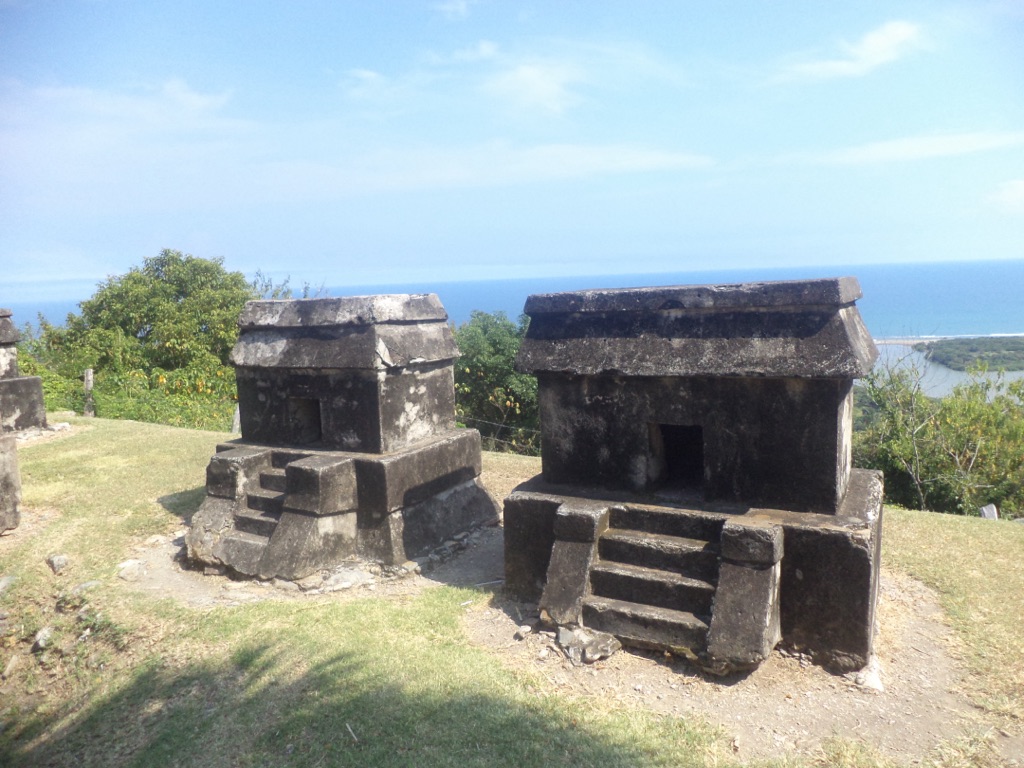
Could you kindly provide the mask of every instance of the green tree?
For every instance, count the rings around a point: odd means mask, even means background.
[[[92,297],[80,304],[80,314],[69,314],[64,327],[42,323],[38,336],[27,338],[23,347],[32,367],[43,377],[48,407],[81,409],[80,378],[86,368],[95,370],[96,415],[162,422],[185,426],[226,428],[230,423],[235,394],[234,373],[227,360],[237,337],[237,319],[246,301],[265,295],[288,297],[287,283],[276,286],[260,274],[252,284],[239,272],[226,271],[222,259],[204,259],[167,249],[123,275],[107,278]]]
[[[922,392],[920,372],[907,365],[885,368],[870,375],[865,382],[867,393],[876,406],[864,428],[855,435],[855,461],[860,465],[884,471],[887,498],[894,503],[936,511],[975,515],[982,505],[994,503],[1004,518],[1024,517],[1024,382],[1008,382],[1000,375],[990,378],[983,367],[969,371],[969,378],[944,398],[929,398]]]
[[[514,361],[527,327],[527,317],[514,324],[503,312],[489,313],[474,310],[469,321],[454,331],[461,355],[456,362],[455,377],[457,412],[460,420],[481,432],[489,449],[534,453],[539,452],[537,385],[535,377],[514,371]]]

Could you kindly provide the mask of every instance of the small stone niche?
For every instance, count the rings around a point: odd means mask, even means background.
[[[531,321],[517,360],[517,369],[537,376],[542,438],[542,474],[516,489],[505,502],[506,585],[515,595],[540,601],[541,610],[553,623],[609,631],[625,643],[687,653],[715,672],[755,667],[779,641],[815,655],[825,664],[842,670],[864,666],[871,652],[878,576],[882,488],[880,474],[851,468],[852,390],[854,380],[869,373],[878,354],[855,306],[861,292],[855,277],[817,280],[590,291],[529,296],[525,310]]]
[[[456,427],[453,362],[458,353],[444,309],[435,294],[248,302],[239,319],[240,335],[231,357],[236,373],[242,438],[220,445],[207,470],[207,495],[185,540],[192,560],[227,567],[242,575],[294,579],[355,559],[398,565],[438,546],[455,533],[498,519],[498,506],[480,484],[481,452],[479,432]]]

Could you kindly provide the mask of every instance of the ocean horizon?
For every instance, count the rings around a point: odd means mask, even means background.
[[[323,289],[328,296],[363,295],[381,293],[438,293],[452,323],[459,326],[469,320],[473,311],[503,312],[512,319],[519,317],[528,295],[572,290],[805,279],[851,275],[858,278],[864,295],[857,305],[869,330],[877,340],[918,339],[957,336],[1002,336],[1024,335],[1024,260],[893,264],[714,270],[691,270],[666,273],[497,279],[469,281],[400,281],[370,285],[332,286]],[[39,313],[51,324],[61,324],[89,295],[76,300],[51,302],[21,302],[0,294],[0,306],[12,309],[14,323],[20,327],[27,322],[35,325]]]

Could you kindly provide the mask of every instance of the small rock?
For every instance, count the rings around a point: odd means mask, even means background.
[[[52,554],[45,559],[54,574],[60,573],[69,563],[69,559],[66,555],[58,554]]]
[[[87,591],[100,585],[102,582],[98,580],[93,580],[84,582],[74,587],[71,591],[71,596],[78,596]]]
[[[50,644],[54,631],[52,627],[47,626],[42,628],[36,633],[31,650],[34,652],[38,652],[46,649]]]
[[[6,576],[0,577],[0,595],[16,582],[16,576]]]
[[[139,560],[127,560],[117,565],[119,579],[131,582],[135,582],[140,580],[145,572],[145,564]]]
[[[514,635],[514,639],[519,640],[523,640],[533,632],[534,626],[529,624],[525,624],[518,627]]]
[[[4,679],[9,679],[12,677],[13,673],[20,661],[20,657],[16,652],[10,659],[3,670],[2,677]]]
[[[860,687],[879,692],[884,692],[885,689],[880,676],[880,669],[876,658],[872,657],[866,666],[855,674],[854,682]]]

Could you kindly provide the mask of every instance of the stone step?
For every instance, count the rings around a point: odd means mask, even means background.
[[[256,488],[247,490],[247,506],[251,509],[278,515],[279,516],[282,509],[285,494],[281,492],[269,490],[262,488]]]
[[[236,510],[234,517],[234,528],[239,531],[264,537],[268,539],[273,533],[279,521],[281,513],[280,508],[275,512],[249,508]]]
[[[716,542],[678,537],[655,533],[610,528],[599,539],[599,556],[601,560],[637,565],[673,572],[711,582],[717,582],[720,547]]]
[[[590,573],[591,590],[593,595],[632,603],[641,604],[688,612],[703,616],[710,616],[715,586],[707,581],[688,577],[674,572],[623,563],[599,562],[592,566]]]
[[[263,489],[280,492],[286,492],[286,472],[284,468],[275,468],[260,471],[260,485]]]
[[[272,467],[276,469],[283,469],[291,462],[301,459],[306,458],[312,454],[306,452],[284,449],[273,449],[271,456]]]
[[[237,530],[229,530],[222,538],[219,546],[221,550],[220,557],[235,570],[243,574],[252,576],[258,574],[260,562],[269,540],[269,538]]]
[[[708,621],[689,612],[635,603],[596,596],[589,596],[583,599],[582,618],[584,626],[612,634],[625,644],[639,647],[698,652],[706,650],[708,627]]]
[[[620,505],[612,507],[609,522],[611,528],[632,530],[678,537],[716,542],[720,541],[721,531],[724,524],[724,519],[702,516],[664,508],[655,509]]]

